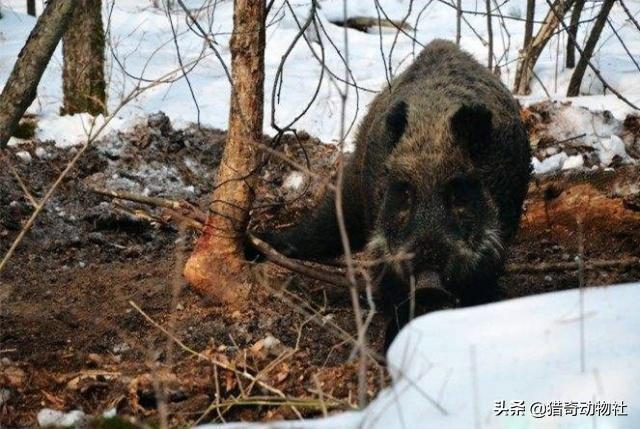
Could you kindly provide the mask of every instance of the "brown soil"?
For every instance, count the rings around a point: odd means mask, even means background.
[[[353,335],[355,331],[349,293],[286,272],[267,263],[256,267],[250,310],[232,313],[197,296],[181,283],[181,266],[195,237],[170,225],[146,222],[114,210],[113,203],[89,191],[90,186],[118,186],[123,177],[136,183],[140,160],[175,166],[178,172],[174,182],[194,186],[196,192],[187,193],[179,186],[150,192],[173,198],[185,198],[204,208],[215,166],[224,144],[224,133],[212,130],[175,131],[165,123],[151,122],[129,133],[113,136],[87,153],[25,238],[0,278],[0,427],[34,426],[37,412],[45,407],[63,410],[79,409],[94,415],[115,407],[119,414],[157,422],[165,409],[171,424],[218,420],[266,420],[323,414],[323,410],[346,409],[357,405],[357,364],[351,357],[353,346],[338,333],[337,325]],[[622,167],[609,173],[544,178],[532,184],[521,231],[511,251],[510,263],[569,262],[579,253],[576,215],[581,215],[586,259],[617,259],[640,255],[640,208],[631,185],[639,182],[636,168]],[[294,191],[280,185],[291,169],[271,159],[258,189],[258,208],[254,213],[254,228],[293,222],[323,191],[317,183]],[[32,209],[4,159],[0,171],[0,255],[5,253]],[[29,164],[12,156],[18,149],[11,148],[7,154],[29,191],[38,197],[57,176],[72,154],[41,142],[47,149],[47,157],[35,157],[35,144],[20,147],[34,155]],[[579,286],[575,271],[506,275],[501,281],[506,297],[515,297]],[[336,149],[303,135],[300,144],[291,137],[283,142],[284,151],[303,163],[308,155],[313,171],[329,176],[336,156]],[[640,266],[587,271],[586,285],[628,282],[640,279]],[[371,364],[368,373],[369,398],[388,382],[382,366]],[[368,332],[374,350],[382,349],[384,320],[376,315]],[[149,321],[136,307],[182,342],[180,346]],[[208,169],[207,174],[196,174],[193,161]],[[115,140],[124,151],[112,152]],[[257,374],[263,385],[250,381]],[[283,405],[279,391],[288,398]]]

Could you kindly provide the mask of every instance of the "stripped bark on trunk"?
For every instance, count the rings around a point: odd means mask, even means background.
[[[230,44],[232,60],[232,88],[228,135],[225,150],[217,175],[217,185],[213,193],[210,211],[203,233],[185,267],[184,276],[195,290],[216,301],[241,307],[245,304],[249,289],[248,266],[244,259],[244,239],[254,196],[252,190],[255,169],[258,163],[258,149],[255,144],[262,140],[265,30],[265,0],[234,0],[234,32]]]

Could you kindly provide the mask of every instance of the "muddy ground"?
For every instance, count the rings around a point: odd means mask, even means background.
[[[88,150],[20,245],[5,271],[0,274],[0,427],[35,426],[37,412],[43,408],[68,411],[76,408],[94,416],[115,408],[118,414],[153,423],[165,418],[173,425],[202,421],[282,419],[316,415],[357,406],[357,366],[352,357],[353,346],[337,328],[356,334],[349,294],[267,264],[256,267],[250,309],[236,313],[207,301],[184,286],[179,272],[196,236],[171,224],[130,216],[139,206],[99,196],[90,189],[99,187],[188,200],[204,208],[224,143],[224,132],[194,128],[176,132],[164,115],[156,115],[129,132],[110,135]],[[615,165],[612,169],[548,176],[532,182],[520,233],[510,251],[509,264],[526,264],[531,272],[509,273],[500,280],[506,299],[579,286],[576,270],[539,269],[543,263],[574,262],[582,240],[585,260],[624,260],[640,256],[640,206],[638,169],[632,165]],[[33,209],[15,174],[36,199],[43,194],[67,163],[74,151],[56,148],[53,142],[28,143],[8,149],[0,171],[0,255],[6,252]],[[268,227],[294,222],[323,192],[321,185],[292,175],[289,167],[273,159],[268,161],[258,187],[252,227]],[[321,175],[331,175],[338,151],[302,133],[299,140],[286,138],[279,148]],[[586,271],[585,285],[605,285],[640,280],[640,265],[624,263]],[[367,395],[372,398],[388,380],[383,365],[370,364]],[[374,350],[382,349],[384,322],[377,314],[367,334]]]

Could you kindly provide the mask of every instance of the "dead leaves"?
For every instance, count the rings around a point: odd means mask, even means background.
[[[27,377],[25,371],[20,368],[16,366],[7,366],[5,367],[0,367],[0,386],[11,387],[9,388],[20,389],[24,387]]]

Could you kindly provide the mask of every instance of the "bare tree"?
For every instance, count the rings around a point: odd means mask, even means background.
[[[566,54],[566,68],[575,68],[575,45],[573,41],[577,41],[577,35],[579,23],[581,15],[585,2],[585,0],[576,0],[575,4],[573,8],[571,17],[570,22],[567,41]]]
[[[152,3],[153,7],[158,8],[162,8],[163,6],[170,10],[174,7],[174,0],[152,0]]]
[[[567,92],[567,96],[575,96],[579,95],[581,83],[589,61],[592,56],[611,9],[616,0],[604,0],[590,34],[574,71],[570,80]]]
[[[35,0],[27,0],[27,13],[30,15],[35,17],[36,15],[36,7]]]
[[[493,30],[492,23],[491,4],[491,0],[486,0],[487,23],[488,41],[488,59],[487,66],[490,71],[493,67]]]
[[[457,0],[456,7],[457,12],[456,13],[456,43],[458,46],[460,45],[461,33],[462,9],[461,0]]]
[[[540,29],[529,45],[525,46],[517,66],[514,84],[514,93],[524,95],[530,92],[529,86],[533,73],[533,69],[538,59],[544,48],[555,32],[562,18],[573,4],[573,0],[555,0],[545,18]]]
[[[612,86],[604,79],[601,72],[591,61],[589,56],[583,56],[583,49],[573,39],[574,45],[582,57],[581,58],[592,71],[597,79],[601,82],[605,89],[608,90],[624,103],[635,110],[640,110],[640,108]],[[553,6],[549,0],[545,0],[548,5],[557,18],[560,19],[560,15],[558,11]],[[564,30],[564,31],[568,32],[568,27],[561,19],[560,23]]]
[[[525,31],[524,36],[523,49],[527,49],[532,40],[533,32],[533,27],[535,16],[535,0],[527,0],[527,4],[525,26]]]
[[[67,27],[77,2],[73,0],[50,0],[38,20],[19,56],[0,96],[0,148],[4,148],[23,114],[35,98],[37,87],[48,63],[59,41]]]
[[[231,304],[239,303],[242,298],[246,298],[247,289],[243,282],[247,275],[247,266],[244,260],[244,237],[254,196],[252,188],[253,173],[258,163],[258,146],[262,138],[263,114],[265,26],[265,0],[234,0],[234,31],[230,44],[232,63],[232,86],[228,136],[224,153],[217,175],[216,186],[212,196],[209,215],[201,236],[185,267],[184,274],[188,282],[198,291],[217,300]]]
[[[86,112],[96,115],[106,113],[106,96],[104,72],[105,44],[105,37],[102,19],[102,0],[79,0],[71,22],[63,37],[63,54],[64,58],[63,79],[63,86],[64,98],[62,114],[72,114]]]

